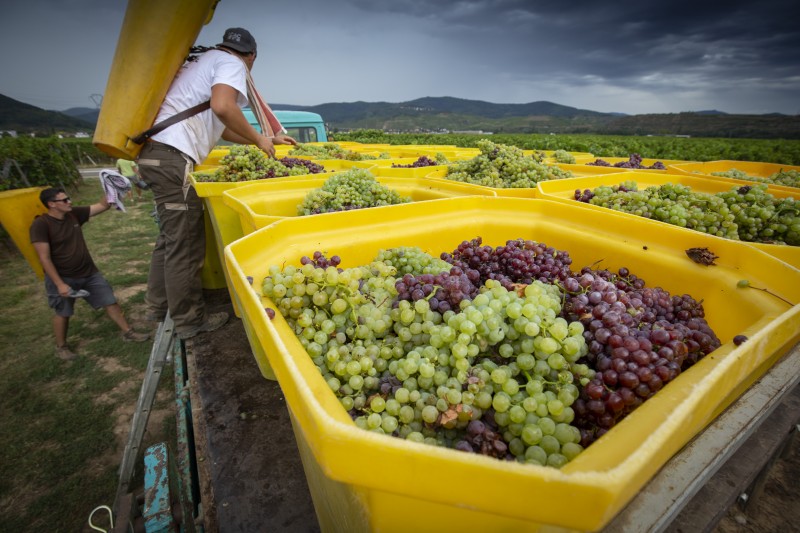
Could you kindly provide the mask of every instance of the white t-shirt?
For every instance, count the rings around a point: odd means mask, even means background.
[[[219,84],[229,85],[238,91],[237,104],[242,108],[248,104],[246,79],[246,66],[242,60],[236,56],[219,50],[212,50],[202,54],[195,62],[188,62],[183,65],[173,81],[154,123],[158,123],[180,112],[210,99],[212,86]],[[198,164],[204,161],[223,133],[225,126],[210,108],[177,123],[154,135],[152,139],[174,147],[186,154]]]

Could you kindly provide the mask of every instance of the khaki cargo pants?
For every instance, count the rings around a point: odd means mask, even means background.
[[[160,232],[157,238],[151,261],[146,299],[150,314],[163,317],[168,309],[177,333],[187,332],[201,325],[205,320],[205,303],[203,298],[201,273],[205,257],[205,229],[203,203],[188,180],[188,175],[193,169],[193,162],[186,155],[171,147],[160,143],[146,142],[137,160],[141,176],[153,192],[160,225]]]

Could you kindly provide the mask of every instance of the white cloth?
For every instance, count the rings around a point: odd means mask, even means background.
[[[117,210],[126,211],[122,200],[131,190],[131,184],[129,179],[115,170],[109,169],[104,169],[99,172],[100,181],[107,199],[108,203],[115,206]]]
[[[229,85],[238,91],[237,104],[241,107],[247,106],[247,67],[237,56],[218,50],[212,50],[201,54],[196,61],[184,63],[170,87],[155,120],[158,123],[184,110],[209,100],[213,86],[219,84]],[[174,147],[192,158],[196,164],[202,163],[219,140],[224,130],[225,126],[212,110],[208,109],[169,127],[153,136],[152,139]]]

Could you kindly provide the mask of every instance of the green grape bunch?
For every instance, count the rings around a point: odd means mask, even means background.
[[[541,181],[572,177],[572,173],[561,169],[556,166],[543,164],[532,157],[526,157],[518,147],[499,144],[483,139],[476,144],[482,153],[467,161],[453,163],[448,169],[446,179],[496,188],[534,188]]]
[[[688,186],[670,183],[638,191],[635,182],[628,181],[616,186],[602,186],[587,192],[576,191],[574,198],[596,205],[725,238],[742,241],[796,246],[800,245],[800,207],[794,197],[778,198],[769,193],[767,184],[755,184],[751,186],[733,187],[728,191],[712,194],[692,191]]]
[[[269,158],[266,153],[252,145],[232,145],[228,153],[220,159],[220,167],[212,174],[199,174],[198,181],[221,182],[237,182],[307,174],[311,171],[303,165],[288,166],[280,160]],[[325,171],[320,165],[318,171]]]
[[[762,177],[749,175],[744,171],[733,168],[727,171],[712,172],[711,175],[758,182],[761,183],[772,184],[795,188],[800,188],[800,172],[794,169],[786,170],[782,169],[766,178]]]
[[[338,159],[354,161],[381,159],[386,159],[390,158],[390,154],[383,152],[376,156],[371,154],[367,154],[345,149],[335,143],[324,143],[320,145],[301,144],[291,149],[287,154],[291,156],[304,156],[315,157],[321,159]]]
[[[297,209],[298,215],[302,216],[323,213],[401,204],[411,202],[410,198],[401,196],[395,191],[378,182],[372,173],[365,169],[352,169],[347,171],[336,173],[324,183],[322,187],[309,192]]]

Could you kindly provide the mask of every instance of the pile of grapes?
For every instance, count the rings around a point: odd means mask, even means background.
[[[323,186],[308,193],[298,208],[298,214],[302,216],[323,213],[392,205],[410,202],[410,198],[400,196],[397,192],[379,183],[367,169],[352,169],[347,171],[334,174],[331,178],[327,179]]]
[[[408,164],[392,164],[391,167],[394,168],[416,168],[423,167],[449,164],[449,162],[445,156],[441,153],[437,153],[434,159],[430,159],[429,157],[425,156],[420,156],[417,160],[412,163]]]
[[[576,160],[574,156],[570,153],[563,149],[559,149],[553,153],[553,157],[556,162],[564,164],[575,164]]]
[[[673,296],[660,288],[651,288],[624,268],[615,273],[587,268],[573,274],[569,254],[529,240],[515,239],[495,248],[483,245],[479,236],[436,258],[413,246],[382,250],[369,265],[341,269],[339,256],[329,262],[319,250],[300,265],[271,266],[261,289],[287,321],[327,383],[359,428],[402,438],[518,462],[561,467],[691,365],[721,344],[705,321],[702,304],[687,295]]]
[[[448,169],[447,179],[497,188],[533,188],[541,181],[567,178],[572,177],[572,173],[551,165],[542,164],[532,157],[526,157],[520,148],[496,143],[483,139],[476,144],[482,153],[470,160],[451,164]]]
[[[335,143],[324,143],[320,145],[300,144],[289,151],[288,154],[292,156],[307,156],[316,157],[320,159],[338,159],[354,161],[381,159],[387,159],[390,157],[388,153],[382,153],[378,156],[347,150]]]
[[[666,170],[666,166],[661,162],[657,161],[651,166],[642,165],[642,157],[638,154],[630,154],[628,161],[621,161],[613,164],[613,165],[602,159],[597,159],[593,162],[586,163],[587,165],[611,167],[635,169],[651,169]]]
[[[728,171],[720,172],[712,172],[711,175],[739,179],[764,183],[780,185],[789,187],[800,188],[800,173],[796,170],[782,170],[766,178],[748,175],[746,172],[733,168]]]
[[[229,152],[220,159],[220,167],[212,174],[197,174],[197,180],[204,182],[237,182],[288,176],[322,173],[326,171],[323,166],[307,160],[291,158],[273,159],[268,157],[263,151],[252,145],[232,145]]]
[[[800,205],[792,198],[777,198],[767,192],[768,188],[765,184],[752,186],[734,187],[729,191],[713,194],[694,192],[687,186],[670,184],[651,187],[639,192],[635,182],[628,181],[616,186],[602,186],[592,190],[576,190],[574,196],[576,200],[660,221],[729,239],[763,243],[784,244],[795,246],[800,245]]]

